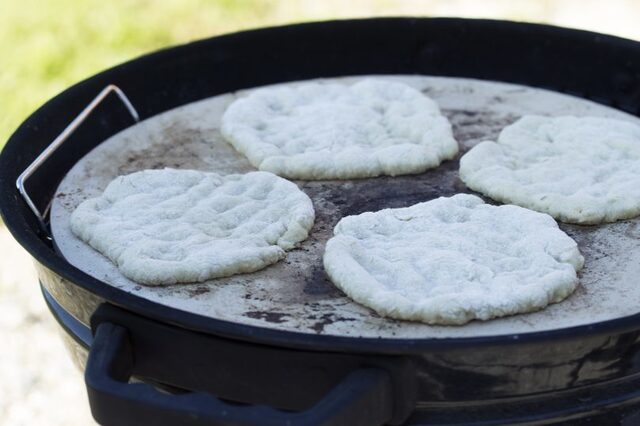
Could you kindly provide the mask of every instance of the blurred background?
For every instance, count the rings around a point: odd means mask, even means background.
[[[237,30],[289,23],[340,18],[383,16],[448,16],[501,19],[544,23],[590,30],[640,40],[640,0],[434,0],[283,0],[106,0],[0,0],[0,149],[12,132],[27,115],[48,99],[68,86],[101,70],[158,48]],[[0,222],[0,341],[4,346],[0,352],[0,425],[92,425],[81,374],[70,363],[42,298],[28,257],[14,241]]]

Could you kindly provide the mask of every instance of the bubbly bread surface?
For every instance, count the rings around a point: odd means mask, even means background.
[[[546,213],[563,222],[582,224],[594,224],[630,218],[640,214],[640,126],[631,122],[608,118],[563,116],[559,117],[524,116],[515,123],[504,128],[496,142],[488,141],[478,144],[460,159],[460,177],[468,187],[501,202],[510,203]]]
[[[405,84],[381,79],[364,79],[352,85],[313,82],[269,87],[256,90],[231,104],[222,117],[222,135],[257,168],[290,178],[315,180],[360,178],[387,175],[415,174],[438,166],[442,161],[454,158],[458,151],[458,145],[453,136],[450,123],[441,113],[436,103],[419,91]]]
[[[478,197],[467,194],[458,194],[448,198],[443,197],[405,208],[387,209],[343,218],[335,227],[333,237],[328,241],[324,255],[324,266],[332,282],[354,300],[373,309],[383,316],[432,324],[459,325],[475,319],[485,320],[503,316],[540,310],[549,304],[561,301],[573,292],[578,283],[577,273],[584,261],[575,242],[561,230],[550,216],[512,205],[496,206],[486,204]]]
[[[292,249],[297,243],[306,239],[314,221],[314,210],[311,200],[293,183],[267,172],[258,172],[223,176],[213,173],[165,168],[161,170],[146,170],[118,177],[109,184],[101,196],[84,201],[73,213],[70,219],[72,232],[116,264],[124,275],[134,281],[149,285],[195,282],[259,270],[283,258],[286,250]]]

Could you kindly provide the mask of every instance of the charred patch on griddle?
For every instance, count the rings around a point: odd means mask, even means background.
[[[333,313],[327,313],[317,316],[310,316],[309,319],[318,320],[309,326],[309,327],[319,334],[323,333],[326,326],[332,324],[336,322],[350,322],[356,320],[351,318],[338,317]]]
[[[79,203],[78,199],[82,198],[82,201],[88,197],[81,197],[78,195],[82,192],[80,188],[66,192],[60,192],[54,196],[67,211],[72,211],[76,208]]]
[[[325,199],[335,206],[339,217],[354,215],[369,211],[376,211],[387,208],[402,208],[443,196],[450,196],[460,191],[457,175],[458,161],[446,161],[438,169],[415,175],[387,176],[351,181],[352,185],[346,186],[326,194]]]
[[[640,239],[640,227],[638,222],[634,221],[629,223],[629,226],[625,232],[625,235],[635,239]]]
[[[287,321],[289,316],[288,314],[279,312],[250,311],[249,312],[245,312],[245,316],[256,319],[260,319],[272,323],[282,323]]]
[[[338,297],[343,294],[338,288],[333,285],[326,274],[324,268],[321,263],[320,265],[316,265],[312,268],[312,272],[306,276],[303,292],[305,294],[317,296],[326,296],[330,298]]]
[[[186,289],[190,297],[195,297],[210,292],[210,288],[206,286],[196,286],[198,287]]]
[[[512,114],[501,114],[494,111],[480,111],[458,110],[448,109],[450,110],[443,110],[443,114],[448,118],[452,125],[454,137],[459,143],[461,154],[463,154],[479,142],[487,140],[495,140],[502,129],[516,121],[519,117]]]
[[[421,92],[422,93],[430,97],[434,95],[435,89],[432,87],[429,86],[422,89]]]
[[[194,145],[198,144],[201,138],[200,133],[186,130],[178,137],[167,138],[163,143],[158,143],[137,152],[135,156],[127,157],[127,162],[118,168],[118,175],[126,174],[145,169],[157,169],[167,167],[180,167],[180,165],[189,164],[189,167],[195,169],[206,170],[207,166],[206,162],[202,160]]]
[[[581,225],[558,222],[560,229],[568,235],[577,243],[580,250],[585,259],[585,268],[589,267],[589,263],[603,258],[609,256],[610,247],[605,239],[601,238],[600,234],[605,227],[611,228],[623,226],[625,225],[621,222],[595,226],[591,225]]]
[[[458,193],[468,193],[476,195],[473,191],[468,188],[465,184],[459,177],[460,176],[456,176],[453,183],[454,190]]]
[[[586,225],[573,224],[561,222],[558,221],[559,228],[566,233],[572,238],[580,245],[584,243],[589,242],[594,236],[593,234],[599,230],[598,226]]]

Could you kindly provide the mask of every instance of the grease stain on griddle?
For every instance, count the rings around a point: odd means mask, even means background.
[[[632,222],[634,223],[630,223],[628,228],[624,234],[628,236],[635,239],[640,239],[640,227],[637,222]]]
[[[473,111],[458,109],[450,109],[448,110],[443,110],[443,114],[448,118],[452,125],[454,137],[459,143],[460,150],[462,155],[478,143],[483,141],[490,140],[495,141],[503,128],[515,122],[520,117],[513,114],[499,114],[494,111]]]
[[[388,208],[397,208],[406,207],[442,196],[449,196],[459,192],[459,181],[457,177],[458,161],[447,161],[440,166],[437,171],[431,170],[421,174],[397,176],[386,176],[350,181],[351,185],[337,185],[331,181],[331,185],[336,185],[335,189],[319,195],[311,185],[305,185],[301,188],[312,198],[316,198],[320,195],[329,203],[335,207],[335,211],[330,214],[338,219],[347,216]],[[330,183],[325,182],[325,186]]]
[[[195,169],[202,169],[206,168],[206,162],[202,161],[202,156],[197,154],[199,151],[197,147],[202,138],[200,134],[182,125],[174,124],[170,129],[164,131],[170,134],[166,137],[175,143],[169,144],[154,144],[141,150],[134,156],[129,157],[127,162],[119,167],[118,174],[128,174],[143,169],[159,169],[167,167],[179,167],[187,161]]]
[[[210,292],[211,290],[208,286],[202,285],[201,285],[194,288],[188,288],[187,290],[188,294],[192,297],[196,297]]]
[[[599,236],[603,228],[609,227],[612,228],[619,228],[624,222],[620,222],[613,224],[605,224],[597,226],[589,225],[582,225],[563,223],[559,222],[559,228],[572,238],[578,245],[582,254],[585,258],[585,267],[589,267],[589,264],[593,261],[602,259],[610,255],[611,248],[609,242]]]
[[[285,313],[277,312],[252,311],[251,311],[244,313],[244,315],[250,318],[263,320],[272,323],[281,323],[286,322],[289,315]]]
[[[55,195],[55,197],[66,210],[71,212],[77,207],[78,199],[82,199],[83,200],[87,198],[82,196],[82,190],[78,188],[79,189],[74,189],[67,192],[60,192]]]
[[[317,296],[324,296],[333,298],[345,295],[335,286],[331,283],[322,265],[314,265],[312,271],[305,279],[303,290],[305,294]]]
[[[312,329],[318,334],[322,334],[326,326],[333,324],[336,322],[350,322],[355,321],[355,319],[342,317],[337,317],[335,313],[327,313],[317,316],[310,316],[309,319],[316,321],[309,327]]]

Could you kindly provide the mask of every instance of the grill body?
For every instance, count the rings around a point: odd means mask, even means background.
[[[495,80],[551,89],[600,102],[639,116],[640,112],[640,43],[597,34],[538,25],[478,20],[392,18],[307,24],[245,32],[201,41],[147,55],[87,79],[57,96],[29,117],[13,135],[0,156],[0,213],[13,235],[34,256],[45,299],[67,335],[66,341],[83,369],[90,349],[87,380],[94,415],[102,422],[126,424],[155,418],[161,425],[188,418],[194,424],[283,420],[279,412],[223,405],[229,400],[306,412],[293,420],[302,424],[326,417],[332,424],[387,423],[396,424],[522,423],[534,424],[608,422],[635,424],[640,418],[638,387],[640,315],[579,327],[526,334],[457,339],[361,339],[271,330],[207,318],[163,306],[111,287],[77,269],[59,255],[14,187],[17,176],[103,87],[113,83],[125,91],[143,119],[193,101],[240,89],[279,82],[345,75],[384,74],[422,74]],[[63,176],[78,159],[106,138],[132,123],[128,113],[109,97],[71,137],[31,178],[27,187],[36,205],[43,211]],[[149,388],[127,388],[129,376],[178,393],[189,389],[195,396],[182,397],[188,413],[166,397],[148,398]],[[107,407],[126,407],[133,417],[116,419]],[[213,403],[231,412],[232,419],[217,417],[210,409]],[[104,366],[111,350],[112,371],[102,373],[91,370]],[[204,393],[219,396],[215,403],[202,402]],[[119,353],[103,344],[117,341]],[[367,397],[353,398],[354,388]]]

